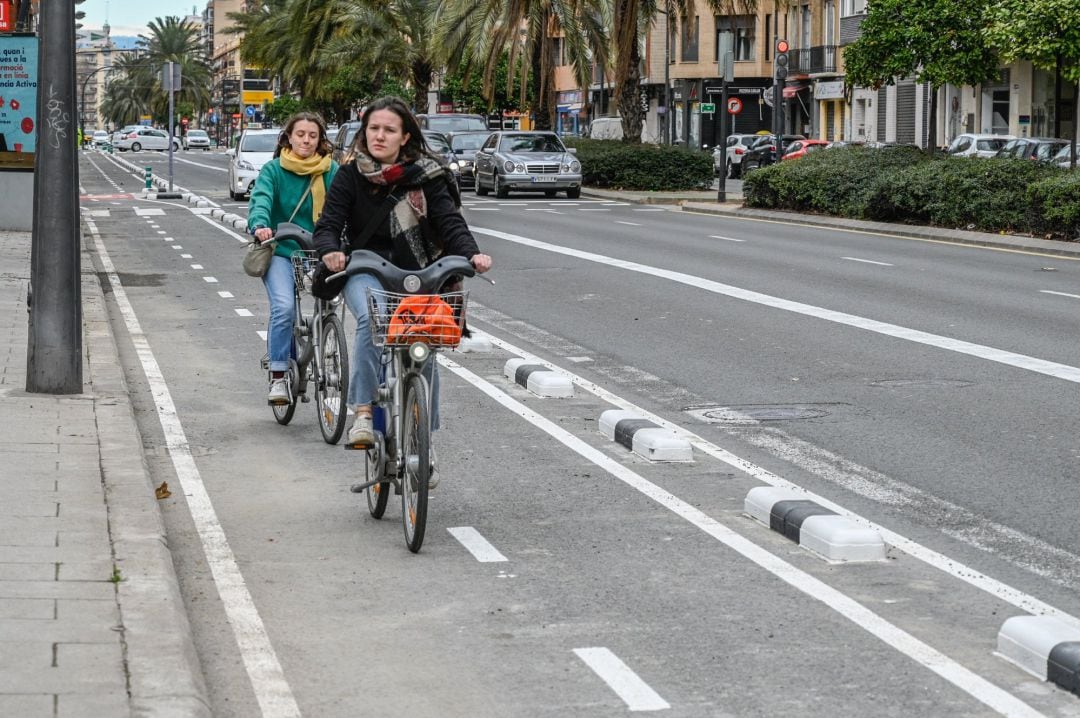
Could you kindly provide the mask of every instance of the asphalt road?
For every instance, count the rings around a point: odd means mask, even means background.
[[[83,210],[97,228],[161,374],[149,378],[120,318],[118,336],[153,475],[178,487],[199,478],[239,571],[240,586],[225,581],[199,533],[207,508],[178,492],[162,505],[216,716],[270,715],[293,702],[304,715],[605,716],[650,709],[677,716],[808,715],[1080,715],[1080,702],[994,655],[997,630],[1022,607],[1053,605],[1068,617],[1080,615],[1074,391],[1080,375],[1072,354],[1080,267],[1072,260],[595,201],[466,197],[466,216],[484,249],[495,257],[494,286],[472,281],[471,323],[496,340],[491,354],[450,354],[443,376],[443,428],[436,437],[443,480],[434,498],[424,550],[414,557],[405,549],[396,505],[378,522],[349,490],[360,456],[322,443],[310,405],[302,405],[289,428],[273,423],[259,366],[267,311],[263,288],[240,272],[241,238],[184,204],[115,197],[142,187],[137,178],[97,153],[82,157]],[[742,499],[771,475],[791,482],[895,533],[886,561],[831,565],[745,516]],[[633,406],[694,433],[702,442],[691,464],[651,464],[603,438],[597,420],[614,403]],[[574,399],[539,399],[502,376],[506,359],[532,355],[582,378]],[[227,198],[223,153],[179,153],[174,164],[177,184],[242,214]],[[466,527],[507,560],[479,561],[465,543]],[[194,466],[177,469],[175,426],[181,426]],[[127,158],[165,173],[165,155],[141,152]],[[175,417],[162,418],[162,386],[175,405]]]

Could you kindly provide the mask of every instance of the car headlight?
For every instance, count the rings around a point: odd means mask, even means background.
[[[573,160],[570,164],[570,171],[573,173],[579,173],[581,169],[581,165],[579,161]]]
[[[523,174],[526,172],[526,168],[524,164],[518,163],[514,165],[514,170],[516,173]]]
[[[512,161],[506,160],[503,165],[504,169],[507,173],[511,173],[515,171],[515,166]]]
[[[449,165],[449,169],[452,171],[459,171],[460,167],[458,163],[456,162],[451,162]]]
[[[245,160],[239,160],[237,163],[237,169],[243,170],[254,171],[255,169],[253,164]]]

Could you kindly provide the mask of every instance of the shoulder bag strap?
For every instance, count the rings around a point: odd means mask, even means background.
[[[322,176],[318,175],[313,175],[310,182],[290,216],[288,222],[291,223],[302,205],[311,192],[313,183]]]
[[[362,232],[351,244],[358,247],[363,247],[369,240],[400,199],[391,191],[384,199]]]

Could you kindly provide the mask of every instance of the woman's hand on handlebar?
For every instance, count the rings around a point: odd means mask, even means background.
[[[471,263],[478,273],[483,273],[489,270],[492,265],[492,259],[489,255],[477,253],[470,258]]]
[[[345,269],[346,263],[346,255],[342,252],[330,252],[322,257],[322,261],[331,272],[339,272]]]
[[[272,229],[265,227],[261,227],[255,230],[254,235],[256,239],[260,244],[272,238],[274,234]]]

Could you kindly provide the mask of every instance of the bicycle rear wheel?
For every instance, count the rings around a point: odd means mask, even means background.
[[[366,481],[373,481],[384,476],[385,468],[385,441],[382,432],[375,431],[375,445],[371,448],[366,450]],[[391,491],[391,485],[388,481],[375,484],[364,490],[370,514],[377,519],[381,519],[385,511]]]
[[[410,374],[405,389],[405,402],[403,416],[402,446],[405,456],[403,476],[401,476],[403,525],[408,548],[414,553],[419,552],[425,533],[430,470],[430,433],[429,410],[425,384],[421,376],[417,374]]]
[[[325,442],[329,444],[337,444],[343,434],[347,417],[346,402],[349,370],[347,342],[341,320],[336,313],[329,313],[322,319],[321,354],[322,375],[315,381],[317,406],[320,429]]]
[[[291,359],[289,369],[286,375],[286,385],[288,388],[290,396],[290,402],[287,404],[277,404],[271,405],[274,416],[277,422],[282,425],[286,425],[290,423],[295,413],[297,401],[298,369],[296,362]]]

